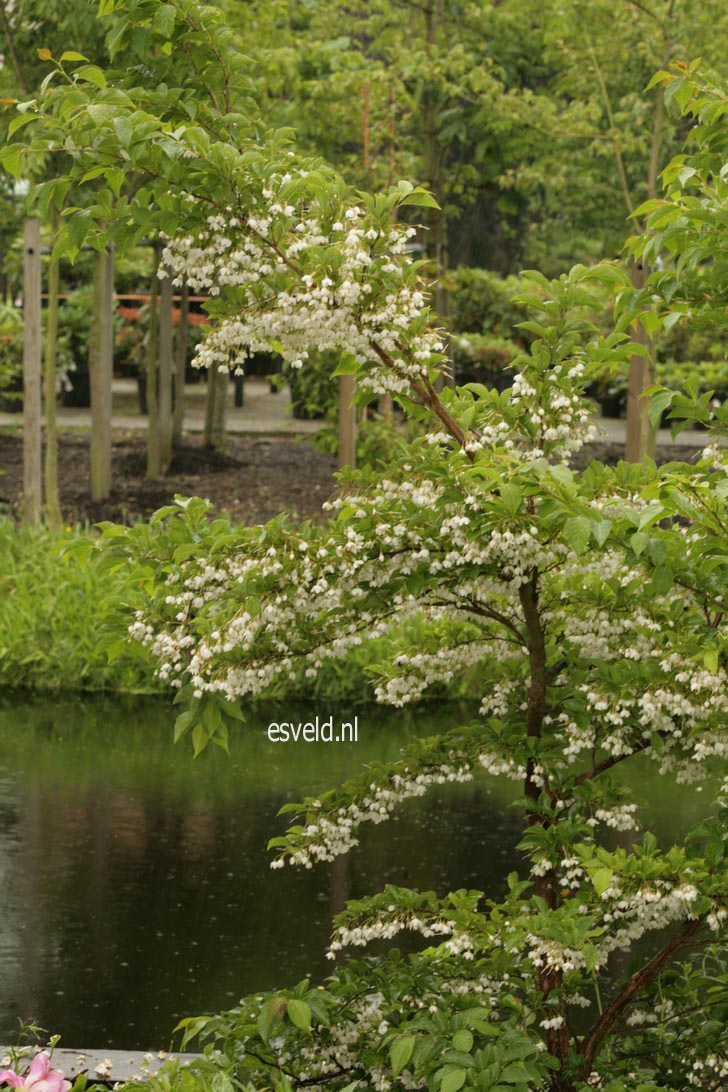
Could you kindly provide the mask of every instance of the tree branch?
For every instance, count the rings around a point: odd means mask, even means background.
[[[654,980],[681,949],[690,945],[693,937],[703,925],[705,919],[704,915],[698,918],[685,921],[655,956],[631,977],[620,992],[605,1010],[581,1042],[579,1049],[584,1058],[583,1074],[591,1071],[593,1061],[600,1049],[605,1038],[621,1018],[626,1009],[644,988]]]

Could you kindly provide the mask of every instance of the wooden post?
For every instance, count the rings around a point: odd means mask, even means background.
[[[105,499],[109,496],[111,488],[111,439],[113,359],[114,291],[114,262],[113,247],[110,243],[106,250],[98,252],[95,259],[93,331],[89,364],[91,395],[91,499],[95,501]]]
[[[168,269],[161,282],[159,313],[159,445],[160,473],[167,474],[171,461],[173,427],[172,414],[173,339],[173,289],[171,273]]]
[[[189,339],[189,288],[186,281],[181,290],[180,305],[180,319],[178,327],[175,379],[175,396],[173,420],[173,446],[178,446],[182,441],[185,411],[185,381]]]
[[[59,261],[53,259],[53,251],[59,230],[60,218],[59,210],[54,208],[51,214],[51,256],[48,280],[48,299],[46,315],[46,338],[44,367],[45,439],[44,480],[46,520],[51,528],[58,530],[62,523],[58,485],[58,437],[56,403],[56,371],[60,281]]]
[[[40,220],[35,218],[25,220],[24,229],[23,299],[24,335],[23,370],[23,519],[30,524],[39,524],[41,517],[42,493],[41,447],[41,271]]]
[[[339,379],[339,441],[338,464],[340,468],[347,466],[354,468],[356,464],[356,408],[352,403],[355,392],[355,381],[353,375],[341,375]]]

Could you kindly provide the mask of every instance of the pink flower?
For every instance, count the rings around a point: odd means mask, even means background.
[[[5,1084],[14,1088],[23,1088],[28,1092],[69,1092],[72,1086],[70,1081],[64,1079],[63,1071],[50,1069],[51,1061],[47,1052],[41,1052],[34,1057],[25,1077],[11,1070],[0,1070],[0,1084]]]

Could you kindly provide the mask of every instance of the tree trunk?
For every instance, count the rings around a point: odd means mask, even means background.
[[[111,436],[113,357],[114,267],[113,250],[110,245],[106,250],[98,252],[95,258],[94,277],[94,308],[89,357],[89,372],[91,396],[91,443],[90,447],[91,497],[94,501],[106,499],[111,491]]]
[[[204,445],[223,452],[225,445],[225,429],[228,373],[213,366],[208,372],[208,383],[204,435]]]
[[[42,499],[41,446],[41,267],[40,221],[36,218],[26,219],[24,226],[23,301],[24,335],[23,370],[23,517],[26,523],[34,525],[40,523]]]
[[[158,288],[159,248],[156,244],[153,249],[154,256],[150,295],[146,360],[146,390],[148,421],[147,436],[147,479],[159,478],[161,467],[158,426],[157,367],[158,349]]]
[[[48,282],[48,300],[46,322],[46,338],[44,370],[45,428],[45,508],[47,523],[54,529],[60,529],[62,522],[58,486],[58,438],[56,404],[56,372],[60,274],[59,263],[51,258]],[[59,227],[60,215],[57,209],[53,209],[51,221],[51,251],[56,240]]]
[[[171,273],[168,271],[161,281],[159,316],[159,393],[158,416],[159,450],[160,473],[166,474],[170,468],[173,432],[172,407],[173,354],[173,289]]]
[[[189,333],[189,288],[186,283],[182,286],[180,300],[180,318],[178,326],[175,378],[175,397],[173,421],[173,446],[178,446],[182,443],[185,409],[185,379],[188,353]]]
[[[439,106],[436,89],[425,81],[421,101],[423,136],[424,173],[427,186],[441,206],[443,202],[441,164],[442,151],[438,137],[438,122]],[[433,297],[434,309],[442,326],[446,328],[448,317],[448,299],[441,280],[448,266],[447,231],[442,208],[426,208],[427,239],[426,243],[428,256],[434,264],[436,280]],[[433,0],[425,10],[425,51],[429,65],[433,65],[442,13],[440,0]],[[437,385],[439,390],[444,385],[455,387],[454,375],[449,369],[442,373]]]
[[[654,359],[651,340],[643,325],[639,324],[633,336],[633,340],[645,346],[648,356],[635,355],[631,358],[628,382],[625,462],[641,462],[654,455],[656,435],[648,416],[649,400],[643,394],[654,382]],[[631,275],[633,286],[638,289],[643,287],[647,278],[647,271],[642,267],[633,266]]]

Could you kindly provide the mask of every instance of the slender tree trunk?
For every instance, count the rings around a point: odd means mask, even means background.
[[[646,329],[640,324],[635,332],[634,340],[645,346],[649,357],[634,356],[631,361],[628,382],[627,427],[625,462],[642,462],[647,458],[654,456],[656,441],[656,430],[649,421],[648,410],[649,403],[643,392],[655,383],[654,348]],[[665,112],[664,89],[658,85],[651,140],[650,155],[647,177],[647,199],[655,197]],[[664,37],[662,67],[667,68],[671,51],[669,17],[663,28]],[[633,267],[631,272],[633,287],[642,289],[647,279],[648,271],[643,267]],[[670,5],[670,16],[674,5]]]
[[[178,326],[175,379],[175,399],[173,421],[173,446],[178,446],[182,443],[185,411],[185,382],[189,337],[189,288],[186,283],[182,286],[180,298],[180,318]]]
[[[34,525],[40,523],[42,502],[41,419],[41,270],[40,221],[34,217],[24,222],[23,300],[24,336],[23,369],[23,517],[26,523]]]
[[[208,370],[208,383],[204,435],[204,445],[223,452],[225,445],[225,430],[228,376],[226,372],[220,372],[218,368],[214,367]]]
[[[62,522],[58,486],[58,439],[56,401],[56,375],[60,274],[59,263],[51,257],[48,282],[48,301],[46,317],[46,340],[44,366],[45,436],[45,511],[48,524],[54,529],[60,529]],[[54,208],[52,212],[51,227],[51,251],[56,240],[60,221],[60,213]]]
[[[547,689],[549,678],[545,632],[539,602],[539,582],[538,571],[534,569],[528,582],[520,586],[519,595],[525,625],[529,664],[530,685],[525,717],[527,737],[536,740],[542,737],[546,705]],[[524,793],[531,806],[527,812],[527,826],[543,825],[543,819],[535,806],[543,790],[534,778],[535,768],[534,759],[528,759]],[[562,1027],[548,1029],[546,1037],[549,1052],[564,1066],[570,1050],[567,1026],[564,1020]],[[537,878],[537,891],[551,910],[559,903],[555,875],[550,869],[546,874]],[[538,972],[539,987],[545,999],[562,984],[562,973],[545,966]],[[574,1083],[559,1069],[550,1077],[552,1092],[574,1092]],[[560,1015],[566,1016],[562,1002]]]
[[[113,358],[114,279],[114,250],[110,247],[96,254],[94,270],[94,309],[89,357],[89,370],[91,393],[91,434],[90,457],[91,479],[91,498],[95,501],[106,499],[111,492],[111,437]]]
[[[628,382],[625,462],[643,462],[654,455],[656,438],[656,431],[648,418],[649,400],[643,394],[654,382],[654,358],[652,342],[641,322],[633,334],[633,340],[644,346],[647,356],[635,355],[631,358]],[[643,287],[648,276],[644,268],[633,265],[631,272],[633,286],[638,289]]]
[[[147,441],[147,480],[159,477],[161,468],[158,425],[157,369],[158,357],[158,290],[159,248],[156,244],[153,249],[154,257],[150,293],[146,363],[146,389],[148,418]]]
[[[424,85],[421,102],[423,134],[424,173],[427,185],[441,206],[443,202],[442,165],[442,151],[438,137],[439,106],[436,89],[426,81]],[[446,328],[448,319],[448,299],[442,281],[449,262],[445,219],[441,208],[426,208],[427,255],[435,264],[436,281],[433,298],[434,308],[442,327]],[[432,65],[437,45],[442,13],[441,0],[432,0],[425,10],[425,49],[428,65]],[[455,375],[449,370],[443,372],[438,382],[438,389],[445,385],[455,387]]]
[[[171,275],[168,270],[161,282],[159,313],[159,392],[158,419],[160,472],[165,475],[168,471],[171,461],[173,429],[172,410],[173,352],[173,288]]]
[[[634,340],[645,346],[649,356],[645,357],[636,355],[632,357],[628,379],[628,389],[625,460],[629,462],[641,462],[654,455],[656,434],[648,415],[648,401],[643,394],[654,382],[654,354],[651,339],[640,323],[634,335]],[[606,81],[596,52],[587,31],[586,38],[589,52],[604,105],[625,205],[629,216],[634,212],[635,203],[629,183],[619,134]],[[648,199],[655,196],[665,112],[664,91],[658,86],[653,122],[646,182]],[[663,43],[662,69],[667,67],[672,49],[671,35],[671,23],[674,5],[672,0],[662,25]],[[647,270],[633,266],[631,270],[632,282],[635,288],[643,287],[647,279]]]

